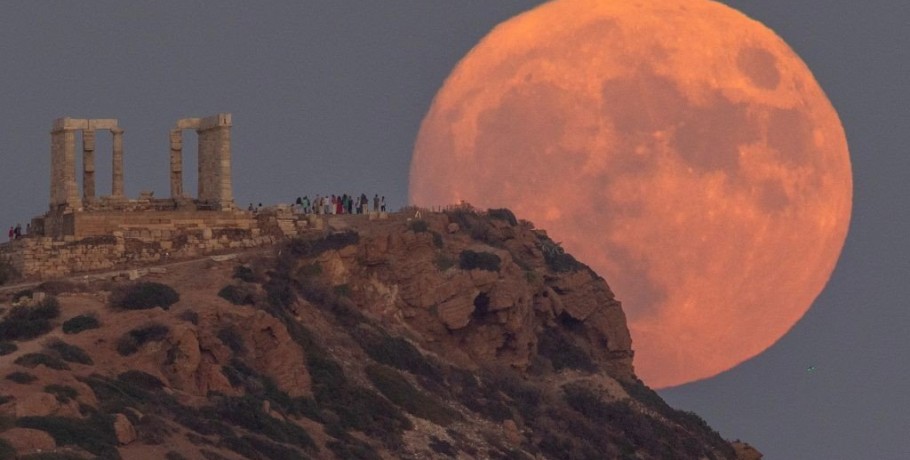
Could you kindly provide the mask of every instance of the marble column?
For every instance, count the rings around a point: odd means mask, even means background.
[[[95,130],[82,130],[83,144],[83,199],[86,204],[90,203],[94,200],[96,195],[95,180]]]
[[[198,144],[198,157],[197,164],[198,168],[197,179],[198,184],[197,197],[198,200],[207,204],[213,204],[217,202],[217,188],[216,169],[214,166],[216,160],[215,151],[216,143],[211,129],[197,130]]]
[[[182,129],[172,129],[170,133],[170,193],[172,198],[179,198],[183,197],[183,182],[182,171],[183,167],[182,156]]]
[[[232,169],[231,165],[232,161],[231,142],[231,125],[218,127],[218,145],[217,149],[218,153],[219,181],[219,199],[221,209],[225,210],[233,208],[232,179]]]
[[[124,130],[120,128],[111,128],[112,140],[112,197],[117,198],[124,198],[123,162],[123,141],[122,137]]]
[[[62,156],[63,176],[63,188],[65,191],[65,203],[73,209],[80,209],[82,205],[76,178],[75,130],[70,129],[65,129],[62,134],[63,140],[63,152]]]
[[[62,153],[62,144],[63,140],[62,131],[51,130],[51,158],[50,181],[50,207],[53,208],[57,205],[65,202],[65,195],[61,192],[64,173],[63,174]]]

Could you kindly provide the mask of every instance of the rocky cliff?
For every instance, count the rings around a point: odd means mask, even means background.
[[[6,294],[0,330],[0,458],[51,452],[58,458],[276,459],[287,458],[592,458],[760,458],[750,446],[725,442],[696,415],[672,409],[634,376],[631,342],[622,309],[605,281],[538,230],[502,209],[479,213],[467,208],[445,212],[373,221],[352,217],[331,219],[325,229],[288,242],[270,251],[170,265],[136,281],[54,281],[27,291]]]

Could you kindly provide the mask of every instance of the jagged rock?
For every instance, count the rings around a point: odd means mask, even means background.
[[[60,371],[41,376],[40,385],[59,383],[77,388],[78,400],[62,405],[38,387],[20,389],[3,409],[19,416],[58,415],[81,418],[79,404],[99,409],[118,407],[113,426],[121,456],[132,459],[147,444],[195,454],[200,434],[212,443],[205,448],[227,452],[229,432],[261,438],[244,414],[272,417],[268,424],[294,423],[310,434],[319,448],[300,453],[324,459],[347,448],[383,450],[386,458],[432,455],[463,457],[509,452],[552,459],[593,450],[608,459],[621,456],[618,446],[635,445],[637,459],[662,458],[663,452],[650,446],[674,446],[700,452],[695,458],[760,459],[750,445],[732,446],[686,417],[677,418],[639,391],[633,370],[631,341],[621,305],[605,281],[582,264],[554,264],[540,249],[549,242],[528,224],[474,215],[463,218],[427,212],[419,226],[400,218],[371,224],[364,219],[342,217],[332,226],[359,233],[359,242],[297,259],[285,252],[206,265],[206,270],[179,265],[154,275],[180,291],[180,308],[115,313],[106,319],[104,327],[70,338],[95,358],[94,380],[68,377]],[[625,417],[650,417],[646,426],[661,426],[622,440],[624,429],[582,413],[568,402],[569,390],[584,402],[628,402]],[[122,357],[111,344],[131,329],[150,321],[168,327],[166,337],[144,343],[140,352]],[[216,297],[219,287],[242,284],[231,276],[243,264],[254,277],[241,283],[255,294],[253,304],[234,305]],[[462,270],[459,256],[466,250],[497,255],[498,266],[485,259],[483,269]],[[369,424],[395,412],[413,425],[400,435],[390,423],[380,429]],[[428,398],[417,410],[396,399],[401,393]],[[343,436],[337,429],[353,422],[368,424]],[[54,448],[45,432],[29,445]],[[563,427],[574,424],[597,436],[582,437]],[[465,423],[444,424],[449,409]],[[98,385],[109,378],[110,389],[128,389],[124,394]],[[542,445],[544,439],[561,443],[556,447]]]
[[[25,455],[34,453],[51,451],[57,447],[56,443],[53,438],[47,432],[34,429],[15,427],[0,433],[0,437],[6,441],[17,451],[19,455]]]
[[[446,327],[452,330],[460,329],[465,327],[469,324],[474,308],[474,292],[468,292],[447,300],[437,307],[437,314],[440,320],[444,323]]]
[[[41,392],[37,392],[25,396],[16,401],[15,410],[15,414],[17,418],[33,416],[45,416],[57,414],[61,407],[61,403],[57,401],[56,397],[52,394]]]
[[[504,439],[512,445],[517,446],[521,444],[523,438],[515,422],[510,419],[508,419],[503,422],[503,431]]]
[[[137,439],[137,433],[135,428],[128,418],[124,415],[120,413],[116,414],[113,422],[113,426],[116,437],[119,444],[124,445],[130,444]]]
[[[760,460],[764,457],[760,452],[750,445],[746,443],[739,441],[735,441],[731,443],[735,451],[737,456],[737,460]]]
[[[195,330],[189,327],[182,326],[172,331],[168,339],[169,346],[168,351],[169,359],[163,370],[168,377],[174,387],[187,391],[192,394],[203,395],[208,391],[210,385],[200,379],[198,373],[202,359],[199,341]]]

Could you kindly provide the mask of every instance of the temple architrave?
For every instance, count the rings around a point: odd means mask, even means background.
[[[326,223],[316,215],[295,213],[287,204],[254,211],[238,209],[233,200],[231,161],[231,113],[220,113],[209,117],[179,119],[169,133],[170,198],[156,198],[152,192],[144,192],[134,199],[124,195],[124,163],[130,157],[124,150],[124,132],[117,119],[91,119],[61,118],[54,121],[51,131],[50,209],[43,215],[33,219],[24,237],[0,244],[0,262],[9,265],[17,273],[26,278],[46,278],[86,272],[125,268],[138,273],[137,266],[269,246],[283,239],[298,236],[308,231],[323,229]],[[112,139],[112,186],[110,195],[98,196],[95,184],[96,136],[99,130],[110,132]],[[198,144],[198,189],[195,197],[188,196],[183,186],[183,135],[186,130],[195,130]],[[77,179],[80,169],[76,140],[80,131],[82,140],[81,160],[82,188]]]
[[[152,193],[144,193],[136,199],[129,199],[124,194],[124,132],[117,119],[79,119],[66,117],[55,120],[51,132],[50,210],[43,216],[32,220],[32,234],[59,239],[67,237],[82,238],[90,236],[107,235],[152,223],[159,224],[166,221],[179,225],[183,222],[202,220],[206,225],[216,222],[218,226],[248,227],[249,214],[238,210],[233,201],[231,165],[231,113],[220,113],[209,117],[179,119],[170,133],[170,198],[155,198]],[[110,131],[112,138],[112,188],[109,196],[97,196],[95,184],[95,140],[98,131]],[[187,196],[183,187],[183,132],[188,129],[195,130],[198,144],[198,188],[196,197]],[[82,136],[82,189],[79,191],[76,137],[78,131]]]

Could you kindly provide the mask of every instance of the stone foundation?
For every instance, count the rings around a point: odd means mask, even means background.
[[[62,238],[31,236],[0,245],[0,259],[9,264],[22,276],[29,279],[46,279],[93,271],[115,270],[247,249],[270,246],[284,239],[299,236],[308,231],[320,231],[325,225],[323,216],[297,214],[286,208],[269,208],[260,212],[168,211],[69,213],[56,220],[54,225],[67,228]]]

